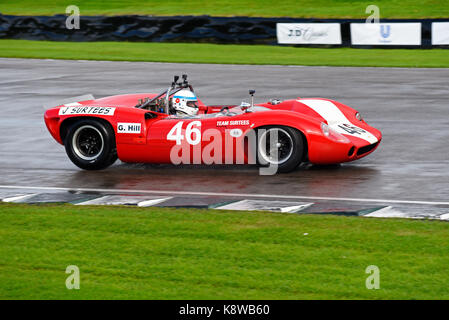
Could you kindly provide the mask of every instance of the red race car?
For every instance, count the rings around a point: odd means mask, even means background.
[[[255,164],[276,167],[276,172],[290,172],[303,162],[317,164],[333,164],[351,161],[362,158],[375,150],[381,141],[381,132],[367,124],[356,110],[335,101],[319,98],[308,98],[282,101],[274,99],[266,103],[254,104],[253,100],[254,90],[250,90],[251,102],[233,106],[205,106],[196,96],[192,87],[187,80],[187,76],[183,74],[181,82],[177,75],[169,88],[158,94],[128,94],[68,103],[47,110],[44,117],[47,128],[56,141],[65,146],[68,157],[79,167],[88,170],[103,169],[114,163],[117,158],[128,163],[217,164]]]

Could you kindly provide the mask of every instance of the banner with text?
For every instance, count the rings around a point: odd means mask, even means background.
[[[340,24],[338,23],[277,23],[276,28],[278,43],[283,44],[321,44],[340,45],[342,42]]]
[[[432,45],[449,45],[449,22],[433,22],[432,25]]]
[[[351,41],[352,45],[421,45],[421,23],[350,23]]]

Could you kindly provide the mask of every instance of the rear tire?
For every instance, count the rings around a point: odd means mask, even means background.
[[[305,150],[304,145],[304,140],[301,134],[298,130],[289,127],[281,126],[273,126],[260,129],[264,130],[258,134],[257,152],[259,165],[266,166],[278,166],[277,172],[282,173],[287,173],[292,171],[296,168],[303,162]],[[272,134],[277,135],[276,145],[270,148],[270,137]]]
[[[103,169],[111,165],[117,160],[117,156],[114,132],[111,126],[101,121],[89,119],[84,119],[76,122],[69,128],[65,141],[65,146],[66,152],[71,161],[77,166],[86,170],[98,170]]]

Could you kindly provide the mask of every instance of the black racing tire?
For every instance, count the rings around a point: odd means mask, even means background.
[[[87,119],[81,119],[71,125],[65,139],[65,147],[67,155],[74,164],[80,168],[87,170],[98,170],[103,169],[113,164],[117,159],[116,145],[114,131],[110,125],[99,120]]]
[[[271,126],[258,129],[257,140],[257,154],[258,164],[261,166],[270,166],[277,165],[277,173],[287,173],[294,170],[303,162],[305,153],[305,143],[302,134],[297,130],[290,127],[282,126]],[[278,138],[276,146],[276,153],[277,155],[274,159],[270,156],[269,145],[270,136],[273,132],[277,133]],[[262,147],[264,142],[266,147]]]

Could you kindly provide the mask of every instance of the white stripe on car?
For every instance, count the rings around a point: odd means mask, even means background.
[[[342,134],[347,135],[354,136],[362,139],[369,142],[371,144],[378,142],[378,139],[374,135],[350,122],[337,106],[333,103],[329,101],[325,100],[317,99],[302,99],[297,101],[307,106],[313,110],[326,120],[329,126],[334,130]],[[346,127],[353,127],[355,132],[351,133],[351,130],[343,129]]]

